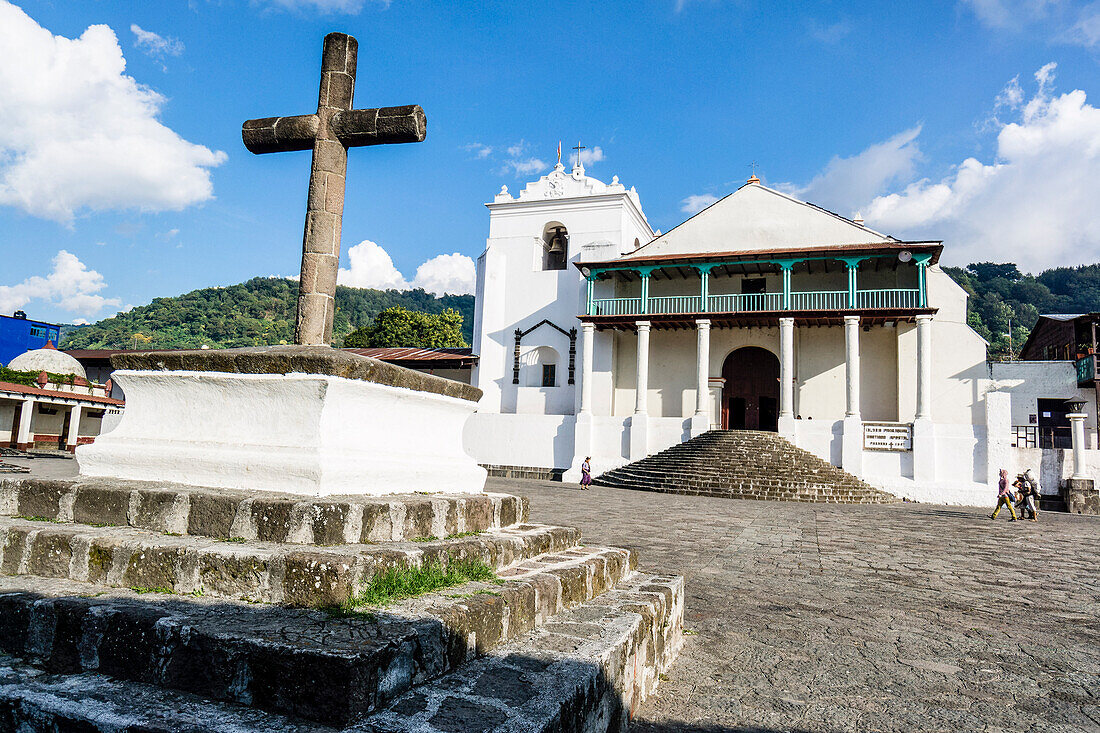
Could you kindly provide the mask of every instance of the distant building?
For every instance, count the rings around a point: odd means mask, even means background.
[[[48,449],[74,452],[77,445],[92,442],[100,433],[110,429],[121,417],[124,402],[110,397],[111,383],[99,384],[89,381],[83,367],[72,357],[55,349],[48,341],[44,348],[27,351],[11,360],[10,367],[15,370],[38,373],[34,385],[0,381],[0,445],[21,449]]]
[[[0,365],[8,365],[12,359],[28,351],[42,348],[49,342],[58,343],[60,331],[60,325],[28,319],[23,311],[16,311],[12,316],[0,315]]]

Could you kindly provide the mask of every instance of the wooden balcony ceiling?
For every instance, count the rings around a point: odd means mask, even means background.
[[[719,313],[626,315],[618,316],[578,315],[580,321],[593,323],[598,330],[635,330],[637,321],[649,321],[655,330],[694,330],[696,319],[710,319],[713,328],[777,327],[780,318],[793,318],[796,326],[842,326],[845,316],[858,315],[861,319],[861,325],[867,326],[915,322],[915,316],[925,314],[934,315],[938,308],[917,308],[913,309],[856,309],[799,311],[795,310]]]
[[[775,272],[779,266],[766,260],[807,258],[795,267],[810,273],[825,273],[844,270],[846,266],[835,258],[865,255],[881,255],[865,260],[860,267],[865,271],[895,270],[902,264],[895,255],[902,251],[931,254],[930,264],[936,264],[943,249],[941,241],[922,242],[872,243],[829,245],[792,249],[770,250],[743,250],[689,254],[670,254],[646,256],[626,256],[612,260],[593,262],[574,262],[576,268],[586,267],[597,271],[607,268],[600,276],[618,274],[631,282],[641,276],[627,268],[631,266],[657,266],[650,277],[655,280],[664,279],[698,278],[698,272],[691,265],[718,262],[724,263],[711,270],[712,275],[754,274]]]

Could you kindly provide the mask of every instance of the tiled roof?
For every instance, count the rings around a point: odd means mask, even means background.
[[[124,401],[106,397],[45,389],[6,382],[0,382],[0,392],[14,393],[27,395],[66,399],[110,405],[124,406]]]
[[[704,261],[748,259],[779,259],[802,255],[833,253],[843,255],[849,252],[891,253],[906,250],[915,250],[933,253],[932,264],[936,264],[943,245],[937,241],[915,242],[892,242],[872,243],[829,244],[794,248],[785,248],[712,252],[674,253],[648,255],[633,253],[613,260],[574,263],[578,268],[587,267],[619,266],[644,263]]]

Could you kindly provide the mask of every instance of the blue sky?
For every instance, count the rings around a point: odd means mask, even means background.
[[[308,113],[315,110],[321,38],[331,30],[348,32],[360,40],[356,107],[420,103],[429,117],[425,143],[351,150],[343,235],[345,284],[466,288],[488,232],[484,206],[503,184],[515,191],[553,163],[555,146],[587,145],[589,175],[636,186],[652,226],[666,230],[746,180],[752,160],[764,182],[848,215],[861,211],[869,225],[901,237],[945,239],[950,264],[986,259],[1018,261],[1026,270],[1100,260],[1100,114],[1089,95],[1100,95],[1100,5],[1049,0],[968,0],[957,2],[770,2],[747,0],[642,0],[637,2],[445,3],[363,0],[201,0],[135,3],[113,0],[0,0],[0,313],[22,307],[30,316],[54,321],[95,320],[150,299],[264,275],[298,272],[309,152],[253,156],[240,143],[240,125],[247,118]]]

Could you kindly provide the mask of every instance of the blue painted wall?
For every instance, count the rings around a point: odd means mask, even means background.
[[[59,334],[59,325],[42,322],[0,315],[0,365],[6,365],[17,356],[29,350],[42,348],[50,340],[57,346]]]

